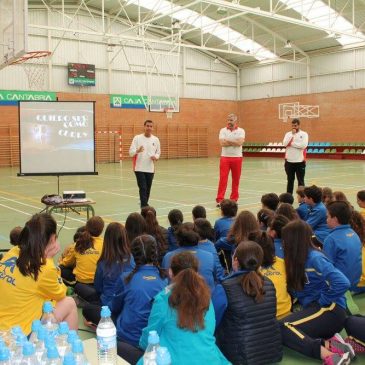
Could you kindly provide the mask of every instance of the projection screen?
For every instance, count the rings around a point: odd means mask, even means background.
[[[75,102],[61,101],[51,102],[19,101],[20,164],[20,176],[29,175],[61,175],[96,174],[95,169],[94,110],[94,102]]]

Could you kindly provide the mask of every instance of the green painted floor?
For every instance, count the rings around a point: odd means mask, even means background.
[[[157,168],[150,201],[157,211],[159,223],[163,226],[168,226],[167,215],[172,208],[182,209],[185,221],[191,221],[191,210],[197,203],[206,207],[209,219],[213,223],[219,216],[219,211],[215,206],[215,198],[218,180],[219,158],[162,160],[157,163]],[[124,222],[130,212],[139,211],[138,191],[130,160],[114,164],[102,164],[97,166],[98,176],[63,176],[59,178],[60,192],[67,190],[84,190],[89,198],[96,201],[95,210],[97,215],[102,216],[106,223],[114,221]],[[33,214],[44,209],[40,200],[43,195],[58,193],[57,177],[51,176],[17,177],[18,168],[0,168],[0,249],[9,247],[8,235],[11,228],[23,224]],[[283,166],[283,160],[278,158],[245,158],[242,173],[240,191],[239,210],[247,209],[255,213],[261,208],[260,199],[263,194],[270,192],[283,193],[286,188],[286,178]],[[306,185],[316,184],[322,187],[327,186],[344,192],[357,209],[356,192],[365,188],[365,161],[319,160],[308,160],[307,166]],[[73,234],[78,227],[84,224],[87,216],[82,212],[80,216],[73,213],[55,214],[60,230],[59,239],[63,247],[72,242]],[[285,357],[281,364],[319,364],[290,351],[285,351]],[[365,294],[356,299],[365,315]],[[365,356],[356,360],[355,364],[365,364]]]

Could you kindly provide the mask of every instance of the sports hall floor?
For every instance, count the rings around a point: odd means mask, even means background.
[[[215,204],[215,197],[218,180],[219,158],[192,159],[162,160],[158,162],[150,201],[157,211],[159,223],[163,226],[168,227],[167,213],[174,208],[182,210],[185,221],[190,221],[192,207],[199,203],[206,207],[209,220],[213,223],[221,215]],[[131,160],[120,163],[97,165],[98,176],[60,176],[60,192],[67,190],[84,190],[89,198],[97,201],[94,207],[97,215],[102,216],[106,223],[114,221],[124,222],[129,213],[139,210],[138,191],[131,165]],[[0,248],[9,247],[8,238],[10,229],[25,222],[31,215],[42,210],[43,206],[40,200],[43,195],[57,193],[57,177],[49,176],[17,177],[19,167],[13,168],[0,168]],[[260,199],[263,194],[270,192],[283,193],[286,188],[286,178],[283,166],[283,160],[278,158],[245,158],[241,178],[239,210],[247,209],[255,213],[261,208]],[[307,162],[306,185],[316,184],[322,187],[327,186],[345,193],[357,210],[356,192],[365,188],[365,161],[337,160],[326,160],[312,159]],[[59,238],[62,247],[72,242],[72,237],[76,229],[85,223],[86,215],[82,212],[80,216],[73,213],[60,214],[55,214],[60,229]],[[281,363],[286,365],[309,364],[318,364],[320,361],[312,361],[286,349],[284,359]],[[355,298],[361,310],[365,315],[365,294]],[[365,364],[365,355],[356,360],[355,364]],[[89,337],[85,332],[83,337]]]

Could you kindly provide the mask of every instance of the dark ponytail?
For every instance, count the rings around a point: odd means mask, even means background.
[[[264,288],[264,279],[258,268],[262,265],[263,255],[263,251],[261,247],[255,242],[251,241],[245,241],[240,243],[235,251],[234,256],[237,260],[239,264],[240,270],[247,270],[249,273],[244,274],[241,280],[241,285],[244,292],[250,297],[254,298],[255,302],[259,303],[263,301],[265,293]]]

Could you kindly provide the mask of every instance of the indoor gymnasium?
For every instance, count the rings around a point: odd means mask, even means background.
[[[317,364],[334,365],[365,364],[365,136],[365,0],[0,0],[0,258],[0,364],[209,364],[214,365]]]

